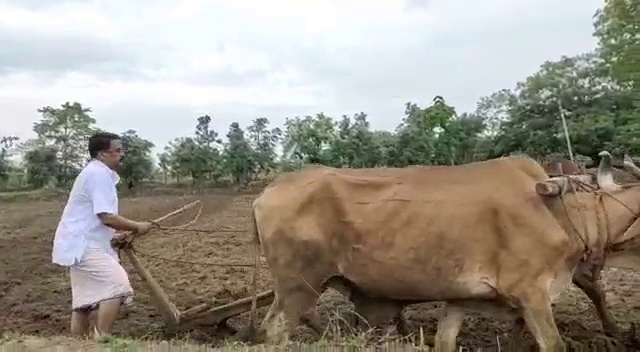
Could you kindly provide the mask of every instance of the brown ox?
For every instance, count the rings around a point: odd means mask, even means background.
[[[639,268],[640,264],[635,264],[631,258],[609,258],[604,264],[601,258],[591,258],[591,260],[581,262],[573,275],[572,282],[586,294],[594,305],[606,335],[614,337],[619,336],[619,329],[613,317],[606,308],[605,293],[600,282],[600,274],[603,266],[621,268]],[[343,287],[339,290],[353,302],[357,313],[371,326],[375,326],[385,321],[393,319],[397,322],[399,333],[407,335],[406,323],[402,316],[402,310],[407,302],[396,301],[380,298],[369,297],[355,287]],[[569,160],[561,158],[556,158],[543,163],[542,167],[549,176],[574,176],[587,174],[577,164]],[[581,177],[581,181],[593,186],[597,186],[596,180],[588,176]],[[516,330],[522,330],[524,322],[520,317],[515,326]],[[630,158],[626,157],[627,168],[634,164]]]
[[[404,335],[408,334],[405,320],[402,315],[403,308],[408,304],[421,302],[393,300],[380,297],[372,297],[346,280],[332,279],[325,284],[323,288],[330,286],[337,290],[354,303],[357,316],[351,324],[362,327],[360,317],[368,327],[374,327],[393,319],[399,332]],[[594,305],[602,323],[605,334],[609,336],[619,336],[619,330],[613,317],[606,308],[605,293],[600,282],[600,274],[604,263],[596,257],[588,261],[582,261],[574,273],[572,282],[588,296]],[[549,176],[560,176],[584,174],[576,164],[566,159],[558,158],[541,165]],[[372,174],[373,175],[390,177],[396,169],[381,168],[371,169],[334,169],[319,165],[314,165],[307,168],[322,168],[343,174],[352,175]],[[629,268],[639,268],[640,264],[632,265],[628,258],[612,260],[610,258],[606,263],[606,267]],[[524,326],[523,318],[518,318],[513,330],[522,330]],[[597,186],[596,180],[589,176],[580,180],[590,185]],[[410,166],[410,168],[429,168],[422,166]],[[311,327],[319,329],[316,325]]]
[[[340,280],[332,280],[332,286],[353,302],[358,316],[362,318],[369,327],[378,325],[386,321],[393,319],[396,323],[399,332],[404,335],[408,334],[405,321],[402,315],[402,311],[405,305],[412,303],[378,297],[372,297],[348,282]],[[582,261],[574,273],[572,282],[586,294],[592,302],[602,323],[605,334],[614,337],[619,336],[619,330],[614,318],[606,308],[606,296],[600,281],[600,274],[604,264],[601,258],[592,258],[588,261]],[[566,159],[556,158],[542,164],[544,171],[550,176],[567,176],[586,175],[586,177],[581,176],[577,178],[591,186],[597,186],[596,180],[579,168],[578,165]],[[370,173],[382,176],[395,169],[382,169],[330,169],[340,173],[356,175],[366,173]],[[614,260],[610,258],[606,263],[606,267],[629,268],[639,268],[638,264],[634,265],[628,258]],[[514,326],[515,330],[523,330],[524,322],[520,317]],[[357,316],[354,325],[361,326],[360,321]],[[632,161],[627,157],[626,162]],[[423,166],[411,166],[423,168]]]
[[[620,189],[612,182],[610,164],[600,166],[597,183],[605,193],[579,193],[575,195],[545,199],[534,192],[537,184],[548,179],[544,169],[532,159],[510,157],[451,167],[388,169],[385,177],[369,172],[346,174],[330,168],[314,168],[283,176],[271,184],[253,204],[257,234],[275,282],[276,298],[261,325],[270,340],[278,339],[302,321],[317,322],[316,300],[323,287],[345,282],[371,297],[404,302],[444,301],[448,303],[438,325],[436,348],[452,352],[465,308],[495,307],[505,303],[523,317],[542,351],[565,349],[552,316],[551,303],[568,283],[582,260],[597,257],[611,251],[616,259],[637,249],[637,236],[640,231],[636,219],[640,209],[640,189]],[[600,231],[598,219],[606,218],[608,231]],[[583,224],[586,232],[574,231],[576,224]]]

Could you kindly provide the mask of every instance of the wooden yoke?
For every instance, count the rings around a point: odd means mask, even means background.
[[[551,197],[563,195],[568,191],[576,191],[575,186],[576,183],[582,183],[591,184],[593,181],[591,175],[567,175],[565,176],[551,177],[547,180],[542,182],[538,182],[535,187],[536,193],[542,196],[547,196]]]

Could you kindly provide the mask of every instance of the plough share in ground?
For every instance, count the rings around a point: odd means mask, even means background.
[[[214,326],[225,325],[228,319],[247,312],[251,310],[254,297],[247,297],[217,307],[209,303],[205,303],[180,312],[170,300],[160,285],[144,266],[137,255],[132,242],[134,234],[127,234],[124,239],[113,244],[121,250],[130,261],[137,272],[147,285],[158,311],[163,315],[167,328],[171,331],[176,331],[179,327],[198,326]],[[196,206],[200,205],[198,213],[193,220],[183,225],[174,227],[161,227],[165,229],[181,229],[195,222],[199,216],[202,209],[201,201],[196,201],[152,221],[156,224]],[[268,290],[257,295],[256,308],[267,306],[273,302],[275,295],[273,290]]]

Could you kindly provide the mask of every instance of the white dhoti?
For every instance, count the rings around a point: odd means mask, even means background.
[[[132,302],[133,293],[133,289],[130,283],[126,272],[117,258],[103,250],[92,248],[87,248],[81,261],[75,265],[70,267],[70,276],[72,295],[72,310],[91,310],[97,307],[100,302],[116,298],[122,298],[123,304],[128,305]]]

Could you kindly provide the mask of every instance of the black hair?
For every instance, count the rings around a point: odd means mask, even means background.
[[[95,158],[99,152],[109,150],[111,147],[111,141],[116,140],[120,140],[120,136],[116,134],[107,132],[98,132],[94,134],[89,138],[88,147],[89,153],[91,158]]]

